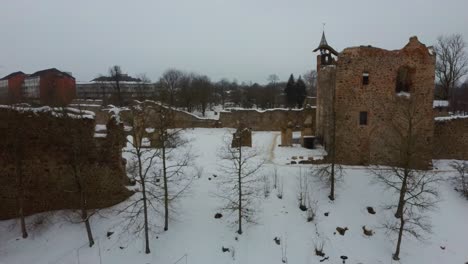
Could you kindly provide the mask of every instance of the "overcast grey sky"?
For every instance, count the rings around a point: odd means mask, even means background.
[[[315,55],[311,52],[320,42],[322,23],[326,22],[326,33],[329,44],[339,51],[350,46],[371,45],[389,49],[398,49],[404,46],[411,35],[417,35],[421,42],[431,46],[439,34],[461,33],[468,41],[468,0],[263,0],[137,0],[133,1],[107,0],[2,0],[0,4],[0,77],[18,70],[29,73],[46,68],[54,67],[66,71],[71,71],[78,81],[88,81],[99,74],[106,74],[110,65],[121,65],[124,71],[134,75],[144,73],[154,81],[169,67],[206,74],[214,80],[225,78],[265,83],[268,74],[277,73],[281,80],[286,80],[290,73],[301,74],[315,67]]]

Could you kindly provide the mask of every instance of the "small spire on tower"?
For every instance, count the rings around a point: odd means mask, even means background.
[[[324,31],[323,31],[321,39],[319,46],[319,47],[322,46],[328,46],[328,43],[327,43]]]
[[[332,48],[332,47],[328,45],[325,35],[324,26],[325,28],[325,22],[323,25],[323,30],[321,40],[319,46],[315,49],[312,51],[315,52],[320,50],[323,54],[323,52],[328,51],[332,54],[336,56],[338,56],[338,52]]]

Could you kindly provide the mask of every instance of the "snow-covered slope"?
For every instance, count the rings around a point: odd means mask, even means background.
[[[344,180],[338,184],[337,197],[333,203],[327,199],[328,189],[308,174],[310,165],[284,165],[294,155],[314,155],[320,152],[296,148],[285,149],[278,147],[278,132],[253,132],[253,144],[261,154],[258,158],[266,161],[261,173],[270,177],[272,183],[275,166],[283,184],[283,198],[279,200],[273,187],[268,198],[260,190],[258,202],[257,224],[246,225],[242,235],[235,234],[236,228],[232,225],[235,215],[224,214],[223,218],[215,220],[214,215],[224,203],[219,198],[218,182],[222,176],[217,154],[225,136],[229,136],[232,131],[221,129],[191,129],[184,132],[197,155],[196,166],[203,167],[203,177],[195,179],[190,189],[175,207],[176,211],[166,232],[161,228],[163,221],[160,213],[152,213],[150,222],[159,227],[151,239],[151,255],[144,254],[143,238],[136,237],[127,229],[121,216],[115,213],[131,201],[125,202],[112,208],[106,208],[90,219],[97,243],[93,248],[88,248],[84,225],[68,221],[70,210],[35,215],[27,218],[27,223],[38,226],[30,231],[30,238],[20,239],[20,232],[14,220],[0,222],[0,263],[82,263],[107,263],[111,264],[144,263],[188,263],[192,264],[221,263],[281,263],[284,256],[288,263],[319,263],[322,258],[315,255],[314,246],[324,243],[324,253],[330,258],[321,263],[342,263],[340,257],[345,254],[348,258],[347,263],[392,263],[391,257],[396,242],[380,228],[385,219],[392,216],[382,207],[396,200],[393,194],[372,183],[372,177],[364,167],[347,167]],[[434,232],[423,242],[404,237],[400,263],[464,263],[468,261],[468,203],[454,191],[448,180],[439,185],[442,197],[438,210],[430,213]],[[317,203],[317,216],[313,222],[306,222],[306,213],[298,209],[298,177],[300,173],[309,175],[311,185],[310,195]],[[451,173],[447,171],[447,162],[436,165],[445,178]],[[370,237],[365,236],[361,230],[364,225],[376,233]],[[335,233],[337,227],[349,227],[344,236]],[[375,215],[367,213],[366,206],[372,206],[376,211]],[[282,240],[279,246],[274,241],[275,236]],[[229,248],[231,252],[222,252],[222,247]],[[108,238],[107,232],[115,232]],[[138,199],[138,193],[131,198]]]

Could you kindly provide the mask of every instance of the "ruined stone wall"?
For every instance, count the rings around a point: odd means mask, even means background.
[[[222,127],[228,127],[233,128],[237,127],[237,123],[240,122],[255,131],[278,131],[288,126],[289,121],[297,131],[303,126],[304,122],[309,115],[312,119],[312,131],[315,131],[315,108],[308,108],[303,110],[291,110],[275,109],[262,111],[252,110],[235,110],[220,112],[219,122]]]
[[[387,133],[390,129],[394,121],[400,117],[398,113],[402,111],[402,100],[408,98],[417,105],[419,120],[418,124],[419,142],[423,147],[419,151],[420,164],[430,164],[432,157],[433,125],[433,96],[435,60],[435,56],[430,54],[429,50],[414,37],[410,41],[402,50],[390,51],[372,47],[363,47],[349,48],[340,53],[336,65],[336,77],[330,74],[328,68],[320,68],[319,73],[319,91],[323,91],[320,85],[328,84],[335,82],[336,92],[335,102],[336,108],[336,157],[338,162],[345,164],[357,165],[362,164],[385,164],[391,159],[399,157],[389,154],[392,146]],[[397,74],[402,67],[408,67],[411,71],[411,88],[409,94],[396,94]],[[368,125],[360,125],[360,112],[367,112]],[[369,79],[368,85],[363,83],[363,73],[368,73]],[[324,74],[329,76],[327,80],[321,80]],[[326,103],[319,98],[318,103]],[[322,109],[322,105],[317,108]]]
[[[434,134],[433,155],[434,159],[453,159],[468,160],[468,118],[450,118],[436,118],[434,130]]]
[[[111,120],[107,127],[107,136],[102,138],[94,138],[95,124],[94,119],[82,118],[61,118],[49,112],[39,112],[28,111],[20,112],[2,108],[0,114],[0,173],[0,220],[17,217],[18,185],[18,172],[17,168],[21,167],[24,186],[24,211],[26,215],[53,210],[79,208],[79,196],[77,189],[72,167],[73,161],[79,160],[80,173],[87,176],[82,178],[86,188],[88,208],[102,208],[116,204],[126,199],[132,193],[123,185],[126,181],[126,175],[122,161],[121,153],[123,145],[123,128]],[[79,148],[73,148],[73,142],[79,142]]]
[[[173,120],[172,126],[178,128],[213,128],[218,127],[237,128],[239,122],[255,131],[279,131],[291,122],[296,130],[300,130],[308,116],[311,121],[311,125],[312,131],[315,131],[315,108],[311,107],[307,107],[306,109],[295,109],[291,110],[283,109],[279,109],[265,110],[263,111],[251,109],[239,110],[230,110],[219,112],[219,120],[200,118],[186,112],[177,110],[172,110],[171,113]],[[120,113],[123,117],[122,120],[128,120],[129,111],[124,111]],[[151,106],[156,108],[161,106],[158,104],[153,102],[147,101],[146,104],[151,104]],[[153,114],[150,110],[150,115],[154,115]]]
[[[176,111],[178,110],[174,111],[174,127],[181,128],[212,128],[217,127],[217,121],[212,119],[209,119],[199,118],[191,114],[181,111]]]

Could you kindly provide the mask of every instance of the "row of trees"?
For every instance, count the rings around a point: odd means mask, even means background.
[[[154,93],[151,99],[160,101],[170,106],[175,107],[182,108],[190,112],[198,110],[204,115],[206,110],[214,105],[231,106],[249,108],[255,107],[264,109],[268,108],[283,107],[287,106],[292,107],[296,106],[301,107],[307,93],[313,95],[316,89],[316,71],[311,71],[304,74],[304,80],[300,77],[296,83],[293,76],[289,81],[289,84],[280,81],[279,77],[275,73],[267,77],[268,84],[263,85],[256,83],[239,83],[235,80],[222,79],[216,82],[212,81],[208,76],[196,73],[186,72],[176,69],[168,69],[162,75],[156,83],[152,84],[148,78],[144,75],[139,76],[141,88],[150,85],[154,85]],[[111,80],[115,94],[113,103],[120,105],[124,105],[128,102],[122,97],[122,80],[125,75],[122,71],[121,67],[116,65],[111,67],[109,70],[107,79]],[[142,93],[141,97],[147,96]]]
[[[170,108],[162,107],[153,103],[149,104],[144,103],[131,106],[130,110],[124,119],[128,123],[132,125],[131,137],[127,137],[127,146],[126,150],[130,155],[131,159],[128,168],[129,174],[138,186],[138,191],[140,195],[135,198],[124,208],[118,211],[127,219],[127,230],[144,235],[146,255],[150,253],[150,242],[149,237],[154,228],[155,221],[152,217],[161,213],[164,219],[164,232],[169,229],[170,214],[174,212],[173,203],[181,197],[189,187],[195,175],[188,173],[187,168],[192,166],[193,155],[187,141],[180,135],[181,129],[173,129],[174,122],[173,113]],[[151,148],[146,144],[143,136],[149,127],[153,129],[155,145]],[[175,149],[185,149],[175,154]]]
[[[306,95],[308,89],[312,93],[315,89],[316,75],[315,71],[306,73],[306,82],[299,78],[297,82],[294,79],[293,74],[288,84],[280,81],[279,77],[275,74],[268,76],[266,85],[262,85],[257,83],[244,83],[238,84],[236,80],[230,81],[226,79],[222,79],[217,82],[213,82],[206,76],[193,73],[188,73],[175,69],[168,69],[162,76],[156,85],[160,93],[160,99],[170,105],[184,108],[189,111],[199,108],[203,115],[208,107],[214,104],[220,104],[224,107],[228,101],[231,106],[250,108],[255,106],[262,109],[280,107],[287,105],[291,107],[301,107]],[[289,103],[289,97],[294,97],[295,103]]]
[[[463,78],[468,74],[468,54],[466,50],[467,45],[463,38],[460,34],[453,34],[455,35],[443,36],[438,37],[436,44],[433,46],[437,57],[436,64],[436,72],[435,72],[437,80],[435,93],[435,97],[442,100],[449,100],[453,111],[468,111],[468,80],[462,83]]]
[[[435,45],[434,50],[437,56],[436,67],[436,74],[440,87],[437,96],[443,99],[453,99],[454,93],[459,84],[459,82],[468,72],[468,56],[466,50],[467,45],[460,33],[448,36],[439,36]]]

